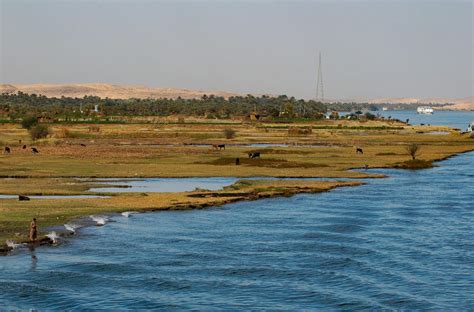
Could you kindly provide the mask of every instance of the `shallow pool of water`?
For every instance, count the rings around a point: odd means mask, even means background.
[[[20,250],[7,257],[0,258],[0,301],[5,308],[51,310],[123,309],[242,310],[252,309],[271,310],[471,310],[474,305],[474,242],[474,195],[474,153],[466,153],[439,163],[440,167],[419,171],[395,170],[373,170],[379,173],[389,174],[390,178],[370,180],[368,185],[336,189],[331,192],[237,203],[204,210],[159,212],[133,215],[128,218],[116,215],[106,226],[83,228],[75,238],[63,239],[58,247],[40,248],[35,251]]]
[[[237,178],[229,177],[206,177],[202,178],[153,178],[131,179],[98,179],[99,183],[106,185],[111,187],[92,188],[88,191],[95,192],[111,192],[115,193],[130,192],[179,192],[192,191],[196,189],[219,190],[226,186],[231,185],[237,181]]]
[[[121,178],[107,178],[93,179],[92,181],[98,184],[102,184],[108,187],[93,188],[89,189],[90,192],[103,192],[120,193],[125,192],[130,193],[153,192],[163,193],[172,192],[181,192],[192,191],[197,189],[214,190],[220,190],[227,186],[229,186],[240,180],[308,180],[312,181],[331,180],[341,181],[354,180],[350,178],[340,178],[336,179],[322,178],[286,178],[264,177],[249,177],[245,178],[223,177],[206,177],[202,178]]]

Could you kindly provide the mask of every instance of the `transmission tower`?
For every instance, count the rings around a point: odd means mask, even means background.
[[[319,61],[318,72],[317,81],[316,96],[316,100],[323,101],[324,101],[324,95],[323,82],[322,69],[321,52],[319,52]]]

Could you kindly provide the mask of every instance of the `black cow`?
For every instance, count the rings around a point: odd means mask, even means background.
[[[220,150],[224,149],[225,151],[225,144],[213,144],[212,147],[216,150]]]
[[[28,147],[25,145],[23,145],[22,149],[26,149]]]
[[[31,148],[33,154],[35,154],[39,153],[38,149],[34,147]]]
[[[11,153],[11,151],[10,147],[6,146],[4,149],[4,153],[9,154]]]
[[[19,195],[19,201],[28,201],[31,199],[28,197],[23,195]]]
[[[86,147],[86,145],[82,143],[81,142],[80,146],[85,147]]]
[[[248,154],[249,158],[253,159],[258,158],[260,158],[260,152],[249,152]]]
[[[356,148],[356,154],[361,153],[359,154],[363,154],[363,152],[362,148]]]
[[[236,158],[235,161],[235,165],[240,165],[240,158]]]

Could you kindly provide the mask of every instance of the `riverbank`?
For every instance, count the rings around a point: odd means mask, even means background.
[[[301,193],[314,193],[325,192],[337,187],[358,186],[364,183],[355,181],[348,182],[293,180],[289,181],[267,180],[242,180],[219,191],[209,191],[205,190],[188,192],[172,193],[135,193],[127,194],[123,193],[103,199],[57,199],[51,200],[45,199],[24,203],[9,199],[9,209],[0,208],[3,218],[11,220],[18,218],[34,210],[39,225],[43,228],[65,224],[83,216],[98,214],[117,213],[128,211],[141,212],[173,210],[201,209],[212,206],[219,206],[234,202],[284,196],[291,196]],[[2,230],[0,239],[13,239],[18,243],[29,243],[24,233],[24,229],[12,224],[11,226]],[[5,253],[13,248],[6,246],[0,247],[0,253]],[[8,235],[16,231],[21,231],[12,237]],[[43,244],[48,242],[42,239]],[[1,222],[7,225],[9,223]]]
[[[108,198],[34,199],[30,201],[20,201],[13,199],[0,199],[0,242],[9,239],[24,241],[30,219],[36,217],[43,228],[54,225],[62,225],[78,217],[102,213],[133,210],[188,209],[219,205],[234,201],[253,199],[268,196],[288,196],[302,192],[320,192],[339,186],[347,186],[346,182],[331,182],[299,180],[283,181],[272,180],[265,181],[265,177],[320,178],[328,179],[341,178],[379,178],[384,176],[355,168],[396,168],[411,158],[406,149],[408,145],[417,144],[419,148],[416,158],[427,163],[444,159],[465,152],[474,150],[474,140],[467,135],[444,126],[414,126],[392,121],[372,121],[325,120],[302,124],[235,124],[236,136],[226,140],[222,134],[229,125],[189,124],[155,125],[100,125],[99,132],[90,132],[89,125],[52,125],[53,136],[45,140],[32,142],[28,140],[27,131],[15,125],[0,125],[0,141],[11,146],[11,154],[0,154],[0,172],[3,177],[0,184],[0,195],[89,195],[108,196]],[[90,178],[156,178],[211,177],[260,178],[261,182],[254,180],[248,185],[236,184],[238,189],[229,194],[229,189],[210,193],[200,190],[194,192],[117,194],[99,191],[105,186]],[[310,133],[294,136],[291,128],[309,126],[313,129]],[[18,144],[18,140],[39,150],[39,154],[33,154]],[[220,150],[214,149],[211,144],[224,143],[227,148]],[[250,159],[247,153],[260,153],[260,158]],[[98,192],[89,192],[90,188],[97,188]],[[356,147],[361,149],[364,153],[356,153]],[[241,164],[235,165],[237,157]],[[261,144],[274,144],[269,147]]]

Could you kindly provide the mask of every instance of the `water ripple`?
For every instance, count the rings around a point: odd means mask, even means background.
[[[293,197],[237,203],[214,209],[182,212],[174,211],[135,215],[130,219],[119,216],[102,227],[81,228],[75,238],[62,240],[59,247],[17,252],[12,256],[0,258],[0,304],[8,309],[73,310],[119,310],[123,309],[152,310],[443,310],[471,310],[474,305],[474,223],[472,169],[474,153],[468,153],[443,162],[440,167],[417,172],[379,169],[373,171],[391,175],[388,179],[368,180],[368,184],[355,188],[344,188],[321,194],[304,194]]]

